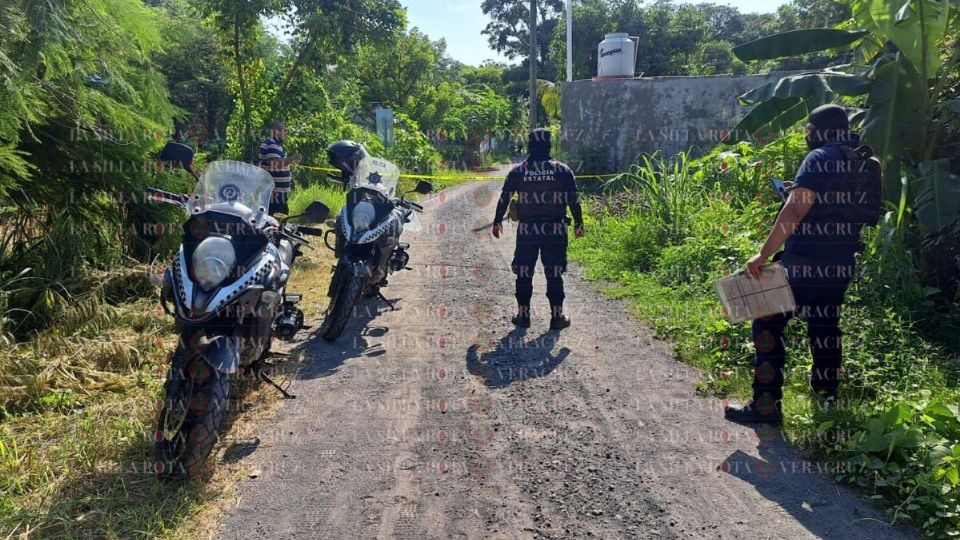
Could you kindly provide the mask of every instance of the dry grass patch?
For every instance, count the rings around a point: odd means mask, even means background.
[[[214,538],[222,512],[237,503],[236,485],[250,473],[240,458],[256,447],[259,421],[275,413],[283,401],[273,388],[241,378],[238,382],[225,434],[210,460],[210,474],[187,484],[159,483],[152,472],[154,425],[170,352],[177,342],[172,321],[151,299],[115,306],[81,307],[61,324],[29,342],[0,349],[0,511],[0,536],[14,538]],[[302,259],[292,277],[291,290],[305,295],[302,306],[310,324],[320,324],[333,257],[321,244]],[[273,367],[278,378],[294,378],[300,359],[291,359]]]

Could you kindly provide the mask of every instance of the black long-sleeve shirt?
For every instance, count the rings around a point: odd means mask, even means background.
[[[544,160],[530,159],[514,167],[507,176],[497,206],[494,224],[501,224],[513,194],[518,193],[518,211],[520,220],[554,219],[561,220],[566,217],[566,210],[569,206],[576,227],[583,224],[582,211],[579,201],[578,189],[573,171],[564,163],[548,158]]]

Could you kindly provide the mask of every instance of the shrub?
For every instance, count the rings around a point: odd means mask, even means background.
[[[899,206],[893,206],[879,226],[866,231],[856,279],[849,289],[843,318],[845,383],[841,386],[841,408],[823,411],[809,398],[810,357],[803,323],[796,319],[787,328],[788,353],[785,432],[793,442],[826,462],[843,464],[829,472],[868,491],[874,499],[889,502],[891,521],[913,523],[929,537],[960,537],[960,415],[955,404],[960,400],[956,327],[960,314],[952,296],[918,283],[919,263],[905,196]],[[742,267],[766,237],[780,204],[769,184],[769,177],[790,178],[805,154],[801,136],[795,134],[763,149],[746,144],[719,148],[701,160],[650,158],[607,185],[604,193],[589,204],[587,241],[572,244],[572,257],[585,265],[588,278],[614,280],[613,294],[630,298],[637,312],[651,324],[659,337],[672,339],[681,358],[703,369],[702,389],[721,396],[748,394],[753,374],[753,344],[748,325],[730,325],[723,317],[711,287],[713,280]]]
[[[408,172],[433,173],[439,169],[442,163],[442,155],[433,146],[428,138],[421,132],[418,124],[407,116],[401,113],[397,113],[395,121],[397,125],[395,131],[395,145],[385,151],[384,156],[395,163],[403,170]]]

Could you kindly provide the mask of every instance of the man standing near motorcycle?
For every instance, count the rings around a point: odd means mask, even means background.
[[[292,186],[291,165],[299,164],[303,159],[298,155],[287,157],[283,147],[287,131],[284,123],[279,121],[271,124],[270,137],[259,146],[259,155],[260,167],[270,173],[274,181],[274,189],[269,210],[270,215],[288,213],[288,201]]]
[[[514,193],[518,193],[517,210],[519,221],[516,246],[512,269],[516,276],[516,296],[518,304],[518,313],[511,321],[519,327],[530,327],[530,307],[533,291],[533,275],[538,258],[542,261],[547,281],[546,295],[551,305],[551,329],[559,330],[570,326],[570,319],[563,314],[564,290],[562,276],[567,266],[567,206],[571,211],[575,226],[575,237],[580,238],[585,232],[574,174],[567,165],[551,158],[551,133],[545,129],[535,129],[529,135],[529,158],[511,170],[507,177],[497,206],[492,233],[494,237],[500,238],[503,219]]]
[[[855,254],[862,249],[861,232],[864,226],[877,225],[880,214],[881,165],[868,146],[858,147],[859,136],[850,132],[848,117],[844,108],[834,105],[825,105],[814,110],[808,119],[806,139],[810,150],[789,190],[789,196],[760,252],[748,261],[746,273],[757,280],[767,260],[785,243],[782,261],[797,304],[796,312],[754,320],[752,331],[756,352],[752,400],[744,406],[726,408],[725,417],[733,421],[759,423],[779,423],[782,418],[781,403],[785,361],[784,329],[794,314],[802,317],[808,322],[808,340],[813,359],[810,382],[816,397],[826,404],[834,403],[841,377],[842,350],[839,323],[845,293],[854,273]]]

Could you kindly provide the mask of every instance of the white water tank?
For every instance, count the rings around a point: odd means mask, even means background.
[[[598,46],[598,78],[634,78],[637,54],[636,38],[632,38],[626,33],[614,33],[606,35],[605,39]]]

